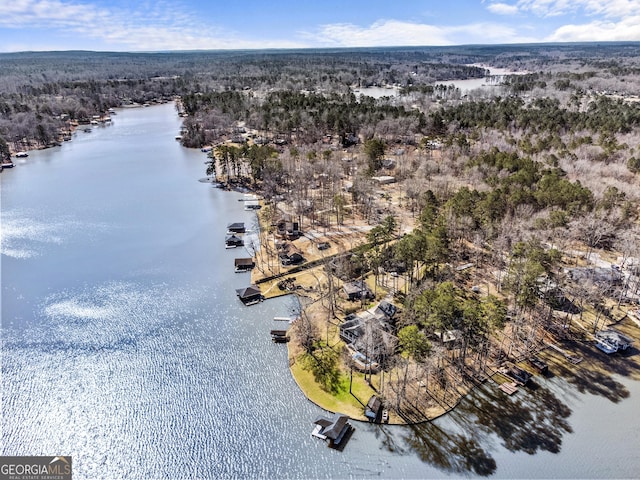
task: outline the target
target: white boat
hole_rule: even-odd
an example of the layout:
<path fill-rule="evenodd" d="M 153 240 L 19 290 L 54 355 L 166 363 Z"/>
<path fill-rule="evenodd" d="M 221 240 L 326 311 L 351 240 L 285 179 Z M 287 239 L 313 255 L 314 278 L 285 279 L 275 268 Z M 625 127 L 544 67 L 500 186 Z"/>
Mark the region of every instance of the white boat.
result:
<path fill-rule="evenodd" d="M 14 167 L 14 163 L 13 162 L 9 160 L 9 161 L 2 162 L 0 165 L 1 165 L 1 167 L 0 169 L 7 168 L 12 168 Z"/>
<path fill-rule="evenodd" d="M 14 155 L 18 158 L 24 158 L 29 156 L 29 154 L 27 152 L 23 151 L 19 152 L 18 152 Z"/>
<path fill-rule="evenodd" d="M 609 328 L 595 333 L 596 347 L 607 354 L 615 353 L 621 350 L 623 351 L 632 346 L 633 340 L 613 328 Z"/>
<path fill-rule="evenodd" d="M 618 351 L 618 347 L 613 345 L 608 342 L 602 340 L 598 340 L 596 343 L 596 347 L 602 351 L 607 354 L 611 354 L 616 352 Z"/>

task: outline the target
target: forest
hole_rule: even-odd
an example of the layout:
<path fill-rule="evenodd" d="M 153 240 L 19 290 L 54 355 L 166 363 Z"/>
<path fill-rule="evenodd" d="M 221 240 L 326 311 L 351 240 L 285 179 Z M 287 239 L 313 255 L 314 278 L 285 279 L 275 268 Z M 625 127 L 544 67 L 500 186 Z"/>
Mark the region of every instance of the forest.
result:
<path fill-rule="evenodd" d="M 456 405 L 460 395 L 508 361 L 518 364 L 554 342 L 595 340 L 597 333 L 635 311 L 640 287 L 640 211 L 640 45 L 633 43 L 575 44 L 276 51 L 180 52 L 149 54 L 70 52 L 0 54 L 0 153 L 7 161 L 14 152 L 57 145 L 77 127 L 118 107 L 173 101 L 184 121 L 180 139 L 185 147 L 210 148 L 206 175 L 226 186 L 250 188 L 263 198 L 261 243 L 264 256 L 276 256 L 283 243 L 273 226 L 283 217 L 295 218 L 303 235 L 313 232 L 316 238 L 358 226 L 362 235 L 354 242 L 315 262 L 317 285 L 292 339 L 292 356 L 330 393 L 341 389 L 351 365 L 339 332 L 348 316 L 375 304 L 366 299 L 356 303 L 343 297 L 339 285 L 361 279 L 372 287 L 374 300 L 390 299 L 400 310 L 396 319 L 383 327 L 364 322 L 362 335 L 351 346 L 379 365 L 377 390 L 387 406 L 406 422 L 429 418 L 431 410 Z M 484 78 L 485 86 L 461 90 L 454 81 Z M 264 277 L 286 278 L 287 270 L 261 259 L 271 270 Z M 496 67 L 509 72 L 491 75 Z"/>

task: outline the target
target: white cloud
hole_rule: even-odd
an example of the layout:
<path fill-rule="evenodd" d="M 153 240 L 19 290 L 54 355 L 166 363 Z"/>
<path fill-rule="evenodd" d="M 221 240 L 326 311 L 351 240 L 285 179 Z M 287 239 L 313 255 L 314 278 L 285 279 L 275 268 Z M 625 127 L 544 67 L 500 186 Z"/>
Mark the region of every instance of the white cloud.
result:
<path fill-rule="evenodd" d="M 381 46 L 417 46 L 448 45 L 478 43 L 515 43 L 536 41 L 532 38 L 522 36 L 517 29 L 504 25 L 492 23 L 480 23 L 455 26 L 439 26 L 392 20 L 382 20 L 374 23 L 367 27 L 363 27 L 351 24 L 332 24 L 322 26 L 318 32 L 302 32 L 301 36 L 314 45 L 340 47 Z"/>
<path fill-rule="evenodd" d="M 564 15 L 577 10 L 580 6 L 581 0 L 519 0 L 518 5 L 521 11 L 529 11 L 537 16 L 544 17 L 554 17 Z"/>
<path fill-rule="evenodd" d="M 504 3 L 492 3 L 487 6 L 487 9 L 492 13 L 502 15 L 513 15 L 518 14 L 519 10 L 517 5 L 511 5 Z"/>
<path fill-rule="evenodd" d="M 150 3 L 135 3 L 138 9 L 128 10 L 113 8 L 100 8 L 88 3 L 73 2 L 65 0 L 15 0 L 7 6 L 3 5 L 0 17 L 0 27 L 8 28 L 57 29 L 59 35 L 68 37 L 80 34 L 85 38 L 101 42 L 111 49 L 140 50 L 240 49 L 277 48 L 297 48 L 305 46 L 301 43 L 287 40 L 277 41 L 247 40 L 240 38 L 238 33 L 213 26 L 204 22 L 178 2 L 154 1 Z M 42 50 L 50 50 L 52 46 L 46 45 Z M 25 49 L 39 49 L 31 45 Z M 52 40 L 61 44 L 61 40 Z"/>
<path fill-rule="evenodd" d="M 66 27 L 94 22 L 102 18 L 106 12 L 90 5 L 64 2 L 57 0 L 14 0 L 3 5 L 0 17 L 0 26 L 12 28 L 27 27 Z"/>
<path fill-rule="evenodd" d="M 517 7 L 522 11 L 528 11 L 542 17 L 557 16 L 579 12 L 583 12 L 588 15 L 597 16 L 604 16 L 608 18 L 623 18 L 630 15 L 636 15 L 640 14 L 640 0 L 518 0 Z"/>
<path fill-rule="evenodd" d="M 610 41 L 640 41 L 640 15 L 626 18 L 619 22 L 599 21 L 579 25 L 573 24 L 565 25 L 559 28 L 544 40 L 553 42 Z"/>
<path fill-rule="evenodd" d="M 323 25 L 318 33 L 301 33 L 302 36 L 325 45 L 350 47 L 367 46 L 408 45 L 447 45 L 452 42 L 447 38 L 445 30 L 436 26 L 392 20 L 381 20 L 367 27 L 362 27 L 347 23 Z"/>
<path fill-rule="evenodd" d="M 34 33 L 32 44 L 22 49 L 38 49 L 47 50 L 80 39 L 87 48 L 122 50 L 256 49 L 271 48 L 340 47 L 426 45 L 448 45 L 482 43 L 522 43 L 547 41 L 640 40 L 640 0 L 493 0 L 485 2 L 487 10 L 495 14 L 523 19 L 525 15 L 547 18 L 554 17 L 557 26 L 563 15 L 571 14 L 571 23 L 558 28 L 549 35 L 550 26 L 536 25 L 531 21 L 526 24 L 504 23 L 481 23 L 447 26 L 388 19 L 382 19 L 369 25 L 357 25 L 350 23 L 325 24 L 312 31 L 298 32 L 297 38 L 265 40 L 225 28 L 203 19 L 180 0 L 143 0 L 136 2 L 113 2 L 112 6 L 95 6 L 88 0 L 0 0 L 0 28 L 30 29 Z M 39 31 L 46 32 L 50 45 L 36 44 Z M 14 49 L 8 42 L 0 46 L 0 50 Z M 15 43 L 24 44 L 28 40 L 16 36 Z M 124 4 L 129 5 L 130 9 L 117 7 Z"/>

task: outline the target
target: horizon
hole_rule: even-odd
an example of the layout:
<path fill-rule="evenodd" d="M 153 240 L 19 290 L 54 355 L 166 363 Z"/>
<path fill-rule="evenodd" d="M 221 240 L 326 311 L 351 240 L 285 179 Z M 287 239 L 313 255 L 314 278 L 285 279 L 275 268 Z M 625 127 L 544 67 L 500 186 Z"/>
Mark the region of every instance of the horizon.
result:
<path fill-rule="evenodd" d="M 640 0 L 465 0 L 441 3 L 417 0 L 400 0 L 392 4 L 381 0 L 353 0 L 345 4 L 337 0 L 308 4 L 291 0 L 278 0 L 266 6 L 258 0 L 249 0 L 236 4 L 199 0 L 142 0 L 136 3 L 125 0 L 18 0 L 2 7 L 0 22 L 0 53 L 72 51 L 147 53 L 200 51 L 341 49 L 356 48 L 396 48 L 554 44 L 559 43 L 640 42 Z"/>
<path fill-rule="evenodd" d="M 280 48 L 276 47 L 264 48 L 246 48 L 171 50 L 128 51 L 122 50 L 91 50 L 83 49 L 4 51 L 0 51 L 0 55 L 45 54 L 81 53 L 92 54 L 125 54 L 129 55 L 150 54 L 187 54 L 210 53 L 227 53 L 240 52 L 253 53 L 257 52 L 274 53 L 279 53 L 325 51 L 329 52 L 334 51 L 399 50 L 437 49 L 441 50 L 471 48 L 492 48 L 535 47 L 554 46 L 558 47 L 569 46 L 607 46 L 640 44 L 640 40 L 632 40 L 630 41 L 586 41 L 564 42 L 542 42 L 520 43 L 486 44 L 433 45 L 389 45 L 346 47 L 302 47 Z"/>

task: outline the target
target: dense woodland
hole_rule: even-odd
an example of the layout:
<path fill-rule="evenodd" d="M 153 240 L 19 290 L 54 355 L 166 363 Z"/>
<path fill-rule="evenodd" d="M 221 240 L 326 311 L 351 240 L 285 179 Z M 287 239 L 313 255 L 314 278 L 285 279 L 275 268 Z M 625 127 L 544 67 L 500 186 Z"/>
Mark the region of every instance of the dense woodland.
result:
<path fill-rule="evenodd" d="M 553 333 L 593 334 L 613 319 L 612 308 L 637 301 L 640 282 L 638 206 L 640 197 L 640 45 L 623 43 L 475 47 L 124 54 L 79 52 L 0 54 L 0 154 L 56 144 L 64 133 L 113 107 L 176 100 L 184 120 L 182 143 L 189 147 L 213 146 L 207 173 L 229 184 L 249 185 L 264 195 L 268 212 L 276 219 L 285 205 L 305 229 L 333 229 L 361 220 L 369 225 L 366 244 L 333 260 L 328 275 L 343 280 L 371 276 L 381 288 L 390 271 L 404 279 L 404 287 L 393 292 L 403 312 L 391 344 L 373 340 L 370 351 L 389 373 L 386 400 L 400 412 L 425 408 L 429 402 L 456 403 L 449 385 L 482 372 L 488 363 L 529 356 Z M 339 359 L 311 325 L 299 337 L 325 382 Z M 448 80 L 486 77 L 486 65 L 520 73 L 488 79 L 497 86 L 464 92 L 446 84 Z M 609 257 L 630 272 L 625 276 L 602 275 L 593 259 Z M 444 330 L 461 332 L 455 353 L 442 348 L 436 339 Z M 357 90 L 373 86 L 388 88 L 395 93 L 379 98 L 359 95 Z M 346 313 L 329 281 L 327 296 L 336 317 Z M 417 393 L 423 382 L 439 385 L 427 401 Z M 394 175 L 394 190 L 380 188 L 375 176 Z M 472 285 L 483 285 L 483 296 L 470 291 Z M 461 271 L 455 266 L 470 263 L 474 268 Z"/>

